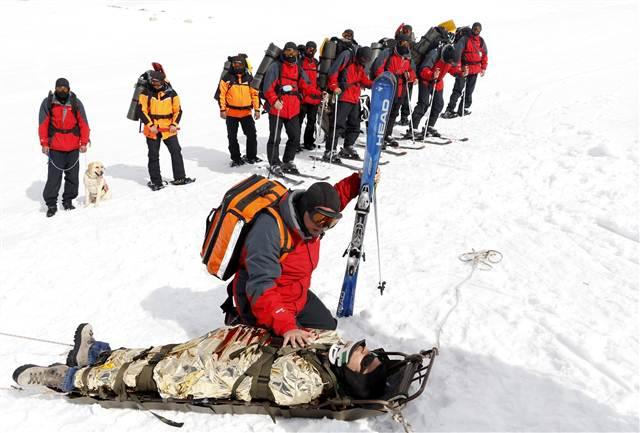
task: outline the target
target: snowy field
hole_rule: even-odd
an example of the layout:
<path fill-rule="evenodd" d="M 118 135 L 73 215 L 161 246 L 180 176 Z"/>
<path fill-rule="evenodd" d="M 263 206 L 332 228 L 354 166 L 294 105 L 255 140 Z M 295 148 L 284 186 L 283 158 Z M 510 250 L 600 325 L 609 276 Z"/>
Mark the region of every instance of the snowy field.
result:
<path fill-rule="evenodd" d="M 98 337 L 117 346 L 138 347 L 184 341 L 223 324 L 219 306 L 225 298 L 225 285 L 207 274 L 199 259 L 205 217 L 228 187 L 257 170 L 246 167 L 230 169 L 225 127 L 212 97 L 225 56 L 246 51 L 256 67 L 269 42 L 320 40 L 350 27 L 363 45 L 390 35 L 405 20 L 421 35 L 430 26 L 450 18 L 460 25 L 480 21 L 489 50 L 489 69 L 478 81 L 470 118 L 438 121 L 438 130 L 449 135 L 470 137 L 469 142 L 431 147 L 400 157 L 386 155 L 378 195 L 385 295 L 379 295 L 373 218 L 367 235 L 368 259 L 361 268 L 354 317 L 338 321 L 345 337 L 367 337 L 370 346 L 412 352 L 433 347 L 439 338 L 441 350 L 425 393 L 403 411 L 415 431 L 601 431 L 638 431 L 639 383 L 639 203 L 637 1 L 411 2 L 375 7 L 352 2 L 323 2 L 324 11 L 292 1 L 233 5 L 219 2 L 110 0 L 78 1 L 2 1 L 0 5 L 3 58 L 0 67 L 4 148 L 0 173 L 0 331 L 67 342 L 79 322 L 91 321 Z M 67 77 L 87 109 L 93 146 L 80 162 L 103 160 L 114 198 L 98 208 L 82 208 L 45 219 L 42 192 L 46 178 L 46 158 L 41 154 L 37 136 L 37 107 L 59 76 Z M 64 362 L 64 347 L 0 336 L 0 417 L 3 431 L 175 431 L 144 412 L 75 405 L 55 393 L 11 390 L 11 374 L 18 364 Z M 135 79 L 154 61 L 161 62 L 182 100 L 184 112 L 180 137 L 188 176 L 197 177 L 197 183 L 153 193 L 147 189 L 146 144 L 135 123 L 125 118 Z M 350 422 L 299 419 L 271 421 L 267 416 L 220 416 L 167 412 L 168 418 L 186 422 L 183 431 L 403 431 L 389 416 Z M 351 205 L 343 222 L 326 236 L 312 288 L 333 311 L 337 303 L 345 265 L 341 255 L 350 238 L 354 213 Z M 457 257 L 473 249 L 498 249 L 505 258 L 490 271 L 472 270 Z M 316 165 L 301 153 L 296 161 L 303 171 L 329 174 L 334 182 L 349 174 L 344 168 Z M 259 151 L 264 156 L 268 126 L 266 118 L 258 121 Z M 169 154 L 163 147 L 161 162 L 165 178 L 171 178 Z M 454 79 L 444 82 L 447 99 Z"/>

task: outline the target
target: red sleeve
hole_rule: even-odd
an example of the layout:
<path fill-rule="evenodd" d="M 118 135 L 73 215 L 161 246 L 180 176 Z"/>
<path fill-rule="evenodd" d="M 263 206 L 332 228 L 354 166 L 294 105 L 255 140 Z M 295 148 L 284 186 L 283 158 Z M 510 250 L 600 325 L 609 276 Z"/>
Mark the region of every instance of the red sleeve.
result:
<path fill-rule="evenodd" d="M 371 88 L 373 81 L 368 77 L 363 68 L 360 68 L 360 77 L 359 81 L 361 85 L 367 88 Z"/>
<path fill-rule="evenodd" d="M 281 336 L 288 331 L 294 329 L 298 328 L 296 321 L 295 309 L 294 305 L 289 306 L 284 303 L 280 294 L 276 283 L 274 287 L 265 291 L 252 306 L 252 311 L 259 325 L 263 325 L 274 330 L 276 334 Z M 300 284 L 299 282 L 294 284 Z"/>
<path fill-rule="evenodd" d="M 461 67 L 461 63 L 457 63 L 449 69 L 448 73 L 453 76 L 455 77 L 460 75 L 462 71 Z"/>
<path fill-rule="evenodd" d="M 414 70 L 411 66 L 411 62 L 409 61 L 408 71 L 409 73 L 409 77 L 408 81 L 411 82 L 415 81 L 417 77 L 416 78 L 416 74 Z"/>
<path fill-rule="evenodd" d="M 358 196 L 360 188 L 361 180 L 360 175 L 357 171 L 351 175 L 343 179 L 334 185 L 334 187 L 337 191 L 340 197 L 341 205 L 340 212 L 347 206 L 350 201 Z"/>
<path fill-rule="evenodd" d="M 273 106 L 278 99 L 275 89 L 276 83 L 277 85 L 277 80 L 274 80 L 271 84 L 264 92 L 265 99 L 266 99 L 271 106 Z"/>
<path fill-rule="evenodd" d="M 80 141 L 81 145 L 87 145 L 89 141 L 90 137 L 90 129 L 87 120 L 85 111 L 83 106 L 79 101 L 79 110 L 77 114 L 77 119 L 80 132 Z"/>
<path fill-rule="evenodd" d="M 483 56 L 481 62 L 481 67 L 482 71 L 485 71 L 487 69 L 488 61 L 488 55 L 486 50 L 483 46 Z"/>
<path fill-rule="evenodd" d="M 334 73 L 328 75 L 328 82 L 327 87 L 332 93 L 338 86 L 338 78 L 339 70 Z"/>
<path fill-rule="evenodd" d="M 432 68 L 424 67 L 420 73 L 420 78 L 425 81 L 428 82 L 432 81 L 433 79 L 433 71 L 430 69 Z"/>

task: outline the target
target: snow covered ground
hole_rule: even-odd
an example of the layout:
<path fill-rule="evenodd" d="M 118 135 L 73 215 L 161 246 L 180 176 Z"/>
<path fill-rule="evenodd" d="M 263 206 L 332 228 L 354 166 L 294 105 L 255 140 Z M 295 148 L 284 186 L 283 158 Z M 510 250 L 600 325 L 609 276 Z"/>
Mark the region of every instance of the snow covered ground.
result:
<path fill-rule="evenodd" d="M 378 295 L 374 230 L 367 235 L 369 260 L 361 268 L 355 315 L 338 323 L 345 336 L 367 336 L 370 345 L 406 351 L 432 348 L 439 336 L 441 349 L 427 391 L 404 411 L 415 431 L 639 431 L 639 364 L 638 319 L 639 244 L 638 55 L 634 47 L 638 25 L 638 7 L 635 1 L 405 2 L 382 8 L 342 2 L 323 2 L 324 11 L 292 1 L 234 5 L 215 2 L 138 0 L 50 1 L 1 1 L 3 59 L 0 65 L 4 149 L 0 174 L 0 331 L 68 342 L 78 322 L 91 321 L 98 337 L 117 346 L 139 347 L 186 340 L 223 324 L 218 306 L 225 297 L 224 284 L 209 276 L 198 259 L 205 217 L 228 187 L 253 171 L 249 167 L 229 169 L 225 127 L 212 98 L 223 59 L 239 51 L 246 52 L 257 66 L 269 42 L 318 40 L 353 27 L 358 42 L 369 43 L 391 34 L 405 20 L 419 33 L 449 17 L 462 25 L 481 20 L 489 50 L 489 70 L 476 86 L 472 117 L 437 122 L 442 133 L 470 137 L 469 142 L 429 147 L 392 160 L 384 169 L 378 195 L 385 295 Z M 46 177 L 46 159 L 40 152 L 36 131 L 38 106 L 59 76 L 66 76 L 88 110 L 93 146 L 81 163 L 102 159 L 115 197 L 101 206 L 45 217 L 41 195 Z M 64 362 L 64 347 L 0 336 L 0 417 L 3 431 L 173 431 L 144 412 L 74 405 L 56 394 L 11 390 L 11 373 L 18 364 Z M 147 189 L 146 146 L 134 123 L 125 118 L 135 79 L 153 61 L 161 62 L 182 99 L 184 114 L 180 137 L 188 175 L 198 178 L 197 183 L 153 193 Z M 168 417 L 185 422 L 184 431 L 401 431 L 401 426 L 385 416 L 351 423 L 326 420 L 272 420 L 263 416 L 218 416 L 167 412 Z M 352 207 L 343 222 L 327 235 L 312 287 L 331 309 L 336 308 L 345 262 L 341 255 L 352 232 Z M 457 256 L 472 249 L 498 249 L 505 258 L 490 271 L 472 270 Z M 302 154 L 297 161 L 304 171 L 330 174 L 333 182 L 348 174 L 345 169 L 316 166 Z M 260 152 L 264 154 L 268 125 L 265 119 L 258 122 Z M 161 151 L 164 176 L 170 178 L 168 153 Z M 454 82 L 447 78 L 446 99 Z"/>

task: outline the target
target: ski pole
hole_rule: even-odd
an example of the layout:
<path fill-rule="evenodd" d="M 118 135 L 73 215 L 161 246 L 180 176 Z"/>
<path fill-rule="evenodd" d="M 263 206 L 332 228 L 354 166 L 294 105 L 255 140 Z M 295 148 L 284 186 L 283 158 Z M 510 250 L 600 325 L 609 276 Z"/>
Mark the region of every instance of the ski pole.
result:
<path fill-rule="evenodd" d="M 381 258 L 381 252 L 379 234 L 378 214 L 377 205 L 377 196 L 376 191 L 377 187 L 374 187 L 373 199 L 374 209 L 374 215 L 376 231 L 377 252 L 378 260 L 378 269 L 379 277 L 378 290 L 380 290 L 380 294 L 382 295 L 386 285 L 386 281 L 383 281 L 382 277 Z"/>
<path fill-rule="evenodd" d="M 425 130 L 422 141 L 425 142 L 426 140 L 427 134 L 427 130 L 429 125 L 429 121 L 432 110 L 433 105 L 433 101 L 435 93 L 436 84 L 434 82 L 432 91 L 430 95 L 429 103 L 429 107 L 427 111 Z"/>
<path fill-rule="evenodd" d="M 464 80 L 464 85 L 462 91 L 462 102 L 461 111 L 460 134 L 463 138 L 464 136 L 464 127 L 463 120 L 465 112 L 465 99 L 466 93 L 467 75 L 465 75 Z"/>
<path fill-rule="evenodd" d="M 278 109 L 277 112 L 275 127 L 274 134 L 274 140 L 272 144 L 272 148 L 270 158 L 268 154 L 269 161 L 268 178 L 269 179 L 272 173 L 271 166 L 273 164 L 276 148 L 276 146 L 279 146 L 280 136 L 278 133 L 280 115 L 281 109 Z"/>
<path fill-rule="evenodd" d="M 326 103 L 323 97 L 323 100 L 321 104 L 320 115 L 317 119 L 314 126 L 314 133 L 316 142 L 320 142 L 320 135 L 319 131 L 322 131 L 321 124 L 324 113 Z M 313 164 L 312 168 L 315 170 L 316 164 L 316 160 L 318 153 L 318 146 L 316 143 L 314 151 L 314 155 Z"/>
<path fill-rule="evenodd" d="M 408 104 L 410 113 L 410 126 L 412 138 L 412 144 L 416 145 L 415 144 L 415 137 L 413 121 L 413 111 L 411 107 L 411 96 L 409 92 L 409 85 L 408 80 L 405 79 L 405 83 L 406 87 Z"/>
<path fill-rule="evenodd" d="M 336 145 L 336 130 L 337 120 L 338 102 L 338 98 L 334 93 L 334 113 L 332 139 L 332 143 L 330 155 L 330 163 L 332 163 Z"/>

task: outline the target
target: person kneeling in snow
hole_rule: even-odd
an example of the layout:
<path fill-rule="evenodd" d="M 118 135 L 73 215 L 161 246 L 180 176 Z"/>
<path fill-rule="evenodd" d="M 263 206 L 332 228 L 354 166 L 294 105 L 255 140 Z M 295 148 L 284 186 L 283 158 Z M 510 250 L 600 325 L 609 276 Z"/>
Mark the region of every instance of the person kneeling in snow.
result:
<path fill-rule="evenodd" d="M 66 364 L 55 364 L 45 367 L 28 364 L 14 370 L 13 379 L 21 386 L 43 386 L 65 393 L 73 393 L 103 398 L 126 400 L 129 395 L 137 393 L 157 393 L 162 399 L 233 399 L 247 401 L 254 399 L 265 399 L 280 405 L 293 405 L 307 403 L 322 396 L 347 395 L 357 399 L 379 398 L 385 390 L 388 358 L 381 349 L 372 352 L 367 349 L 365 341 L 345 342 L 332 330 L 308 330 L 314 337 L 314 344 L 305 349 L 294 349 L 282 346 L 282 339 L 274 336 L 266 329 L 245 326 L 223 327 L 181 344 L 173 344 L 142 349 L 111 349 L 108 343 L 94 340 L 92 326 L 83 322 L 77 327 L 74 338 L 74 347 L 68 354 Z"/>

